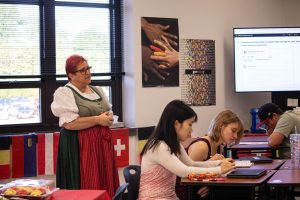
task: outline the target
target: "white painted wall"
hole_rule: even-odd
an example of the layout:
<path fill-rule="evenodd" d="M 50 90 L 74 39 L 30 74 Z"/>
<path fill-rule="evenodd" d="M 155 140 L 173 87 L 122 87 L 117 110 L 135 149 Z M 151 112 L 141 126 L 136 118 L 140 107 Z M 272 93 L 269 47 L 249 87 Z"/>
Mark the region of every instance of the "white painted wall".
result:
<path fill-rule="evenodd" d="M 210 121 L 217 113 L 226 108 L 231 109 L 238 114 L 244 122 L 246 129 L 250 129 L 251 121 L 250 108 L 259 106 L 267 102 L 271 101 L 271 93 L 234 93 L 233 54 L 233 46 L 232 31 L 234 27 L 281 26 L 300 26 L 299 15 L 300 2 L 296 0 L 195 0 L 125 0 L 125 30 L 124 47 L 125 53 L 124 66 L 124 70 L 126 74 L 124 79 L 123 108 L 123 119 L 127 127 L 138 127 L 156 125 L 163 109 L 167 103 L 174 99 L 181 99 L 181 87 L 150 88 L 142 88 L 141 45 L 141 40 L 140 19 L 142 16 L 153 17 L 178 18 L 179 24 L 179 37 L 182 39 L 211 39 L 216 41 L 216 105 L 212 106 L 192 107 L 198 113 L 199 121 L 194 126 L 194 135 L 197 136 L 203 135 L 207 131 Z M 130 152 L 136 152 L 135 142 L 136 138 L 131 138 L 131 148 Z M 130 162 L 133 163 L 138 159 L 130 157 Z"/>

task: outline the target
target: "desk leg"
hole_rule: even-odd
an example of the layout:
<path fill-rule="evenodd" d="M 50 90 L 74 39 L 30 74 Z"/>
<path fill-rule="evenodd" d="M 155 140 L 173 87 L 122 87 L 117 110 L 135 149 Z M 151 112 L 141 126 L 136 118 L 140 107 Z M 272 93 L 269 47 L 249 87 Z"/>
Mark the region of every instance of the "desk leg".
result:
<path fill-rule="evenodd" d="M 275 193 L 276 191 L 275 195 L 276 193 L 275 200 L 279 200 L 279 198 L 280 190 L 279 192 L 280 188 L 274 188 L 276 189 Z"/>
<path fill-rule="evenodd" d="M 272 193 L 276 194 L 275 195 L 274 199 L 277 200 L 283 199 L 290 200 L 294 200 L 295 198 L 294 199 L 293 187 L 274 187 L 272 191 L 270 192 Z M 274 198 L 269 198 L 272 199 Z"/>
<path fill-rule="evenodd" d="M 256 196 L 255 186 L 253 187 L 249 186 L 243 187 L 237 187 L 239 188 L 232 186 L 210 186 L 209 189 L 210 190 L 209 195 L 209 200 L 225 200 L 229 199 L 236 200 L 244 200 L 242 199 L 249 200 L 255 200 L 256 198 L 255 194 Z"/>
<path fill-rule="evenodd" d="M 210 198 L 209 197 L 210 200 L 214 200 L 214 191 L 215 193 L 214 187 L 210 187 L 209 190 L 210 190 L 209 192 L 209 196 Z"/>
<path fill-rule="evenodd" d="M 251 187 L 251 189 L 250 194 L 251 192 L 250 196 L 251 194 L 251 199 L 254 200 L 255 200 L 255 193 L 256 195 L 255 191 L 255 187 Z"/>
<path fill-rule="evenodd" d="M 293 187 L 291 187 L 289 193 L 290 197 L 289 195 L 289 198 L 291 200 L 295 199 L 295 188 Z"/>
<path fill-rule="evenodd" d="M 273 149 L 271 151 L 271 158 L 276 159 L 277 157 L 277 150 Z"/>
<path fill-rule="evenodd" d="M 264 190 L 263 194 L 265 199 L 271 199 L 270 191 L 271 191 L 269 186 L 266 185 L 268 184 L 264 184 L 263 189 L 264 187 L 263 192 Z"/>
<path fill-rule="evenodd" d="M 193 186 L 189 185 L 188 186 L 188 198 L 189 200 L 193 200 Z"/>

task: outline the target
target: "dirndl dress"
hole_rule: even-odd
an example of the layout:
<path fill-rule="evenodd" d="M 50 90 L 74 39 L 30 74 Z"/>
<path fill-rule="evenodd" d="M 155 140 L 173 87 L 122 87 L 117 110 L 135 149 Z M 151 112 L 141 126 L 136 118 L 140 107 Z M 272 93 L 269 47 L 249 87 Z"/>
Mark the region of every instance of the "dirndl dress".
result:
<path fill-rule="evenodd" d="M 111 131 L 108 127 L 96 126 L 95 127 L 79 131 L 78 136 L 80 152 L 80 165 L 81 189 L 85 189 L 106 190 L 112 198 L 114 194 L 119 185 L 119 180 L 118 173 L 114 156 L 114 152 Z"/>
<path fill-rule="evenodd" d="M 69 130 L 62 128 L 60 132 L 60 136 L 59 141 L 57 158 L 56 179 L 56 187 L 63 189 L 80 189 L 80 155 L 79 151 L 78 132 L 77 130 Z"/>
<path fill-rule="evenodd" d="M 61 129 L 58 152 L 57 163 L 57 168 L 56 179 L 57 187 L 64 189 L 89 189 L 106 190 L 112 198 L 119 185 L 119 180 L 114 153 L 111 131 L 109 127 L 97 126 L 77 131 L 71 130 Z M 74 95 L 75 100 L 78 107 L 80 116 L 94 116 L 106 111 L 109 109 L 109 104 L 103 93 L 93 86 L 89 86 L 98 94 L 99 98 L 94 100 L 90 100 L 83 97 L 79 92 L 69 85 L 66 86 L 71 89 Z"/>

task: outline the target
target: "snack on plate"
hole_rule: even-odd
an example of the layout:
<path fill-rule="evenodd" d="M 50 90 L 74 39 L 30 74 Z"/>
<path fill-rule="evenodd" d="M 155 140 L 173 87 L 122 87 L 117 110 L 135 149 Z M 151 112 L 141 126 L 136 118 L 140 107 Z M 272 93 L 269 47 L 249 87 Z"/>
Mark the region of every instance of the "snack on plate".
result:
<path fill-rule="evenodd" d="M 195 173 L 191 173 L 188 175 L 188 179 L 193 180 L 200 180 L 209 179 L 213 179 L 218 177 L 220 176 L 216 173 L 212 172 L 207 172 L 209 173 L 201 173 L 197 174 Z"/>
<path fill-rule="evenodd" d="M 219 176 L 218 174 L 213 172 L 210 172 L 206 174 L 208 178 L 215 178 Z"/>
<path fill-rule="evenodd" d="M 45 194 L 50 192 L 49 187 L 45 186 L 15 186 L 8 188 L 4 190 L 3 194 L 7 196 L 41 196 Z"/>
<path fill-rule="evenodd" d="M 12 188 L 9 188 L 5 190 L 4 194 L 7 195 L 16 195 L 17 191 Z"/>
<path fill-rule="evenodd" d="M 196 174 L 195 173 L 191 173 L 189 174 L 188 175 L 188 179 L 192 179 L 195 178 Z"/>

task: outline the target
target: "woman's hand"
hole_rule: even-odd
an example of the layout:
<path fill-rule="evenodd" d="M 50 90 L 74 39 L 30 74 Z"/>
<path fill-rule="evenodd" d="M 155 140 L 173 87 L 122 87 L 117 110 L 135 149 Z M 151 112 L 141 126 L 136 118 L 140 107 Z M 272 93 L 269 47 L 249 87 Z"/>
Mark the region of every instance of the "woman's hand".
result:
<path fill-rule="evenodd" d="M 143 58 L 142 59 L 143 77 L 144 81 L 148 81 L 149 78 L 147 77 L 150 75 L 159 79 L 160 80 L 165 80 L 169 75 L 169 73 L 160 68 L 158 64 L 152 60 L 151 61 L 150 57 L 152 53 L 151 49 L 145 46 L 142 46 L 142 54 Z"/>
<path fill-rule="evenodd" d="M 221 166 L 221 172 L 222 174 L 226 173 L 235 168 L 235 166 L 234 162 L 230 162 L 225 159 L 223 160 L 222 161 L 222 162 L 220 166 Z"/>
<path fill-rule="evenodd" d="M 221 154 L 216 154 L 212 156 L 211 157 L 209 160 L 222 160 L 226 158 Z"/>
<path fill-rule="evenodd" d="M 160 63 L 159 66 L 161 69 L 165 69 L 174 67 L 178 65 L 179 63 L 179 52 L 172 48 L 166 37 L 162 36 L 163 41 L 158 40 L 154 40 L 155 45 L 156 45 L 163 49 L 164 55 L 162 56 L 155 55 L 151 55 L 151 59 Z"/>
<path fill-rule="evenodd" d="M 111 126 L 113 123 L 113 113 L 109 111 L 105 112 L 97 116 L 97 121 L 99 125 L 107 127 L 105 126 Z"/>
<path fill-rule="evenodd" d="M 148 22 L 147 22 L 145 18 L 142 18 L 141 21 L 141 26 L 146 36 L 152 44 L 154 41 L 155 40 L 161 40 L 161 37 L 164 36 L 167 38 L 168 42 L 174 46 L 178 46 L 177 42 L 175 42 L 178 38 L 177 36 L 166 32 L 170 27 L 169 25 L 164 26 L 160 24 L 152 24 Z"/>
<path fill-rule="evenodd" d="M 233 158 L 224 158 L 224 160 L 226 160 L 230 162 L 234 162 Z"/>

